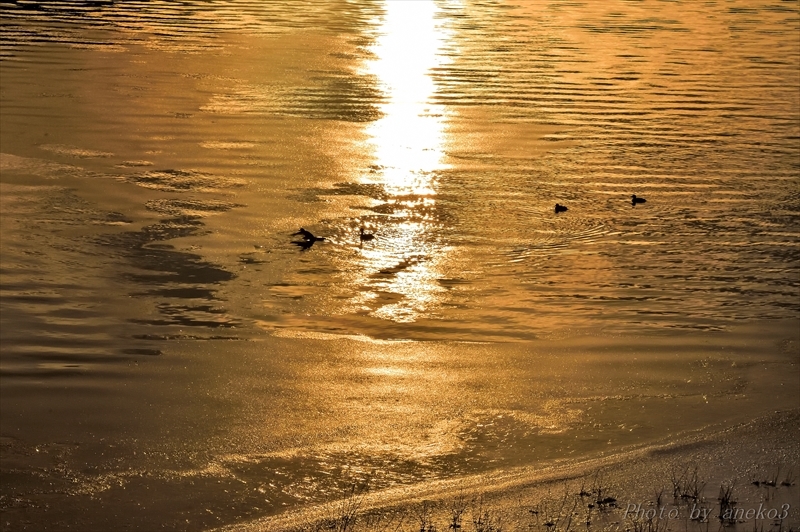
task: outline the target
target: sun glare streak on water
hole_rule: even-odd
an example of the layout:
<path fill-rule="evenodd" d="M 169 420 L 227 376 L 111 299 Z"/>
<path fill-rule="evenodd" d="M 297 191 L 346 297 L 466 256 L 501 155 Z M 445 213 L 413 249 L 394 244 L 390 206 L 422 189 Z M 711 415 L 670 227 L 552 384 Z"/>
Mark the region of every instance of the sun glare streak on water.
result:
<path fill-rule="evenodd" d="M 369 182 L 382 186 L 392 210 L 391 215 L 383 219 L 376 243 L 362 246 L 360 253 L 367 271 L 358 282 L 369 284 L 370 290 L 359 294 L 353 302 L 355 309 L 369 310 L 373 302 L 372 316 L 397 322 L 414 322 L 417 316 L 430 311 L 443 289 L 436 282 L 437 263 L 444 259 L 447 250 L 436 240 L 436 222 L 426 213 L 436 209 L 437 171 L 445 169 L 446 111 L 445 106 L 432 101 L 436 88 L 430 72 L 448 61 L 439 53 L 449 36 L 438 18 L 440 11 L 434 2 L 389 2 L 385 3 L 385 14 L 375 42 L 369 49 L 375 58 L 366 62 L 362 73 L 376 78 L 384 97 L 380 107 L 382 117 L 366 127 L 365 150 L 373 154 L 372 174 L 368 178 Z"/>
<path fill-rule="evenodd" d="M 437 19 L 438 10 L 434 2 L 387 2 L 383 26 L 375 44 L 371 49 L 377 58 L 367 63 L 365 71 L 378 77 L 380 89 L 386 93 L 386 101 L 380 106 L 384 116 L 367 128 L 370 146 L 374 151 L 377 168 L 388 192 L 394 196 L 411 194 L 420 195 L 436 195 L 434 171 L 444 168 L 445 112 L 443 105 L 430 102 L 436 88 L 430 70 L 442 65 L 446 60 L 438 53 L 448 36 Z"/>

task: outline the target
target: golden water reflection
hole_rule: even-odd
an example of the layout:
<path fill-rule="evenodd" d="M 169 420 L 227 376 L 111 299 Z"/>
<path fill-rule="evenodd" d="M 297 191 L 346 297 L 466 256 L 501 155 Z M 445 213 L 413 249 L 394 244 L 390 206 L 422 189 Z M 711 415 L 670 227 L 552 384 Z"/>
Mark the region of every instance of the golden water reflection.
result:
<path fill-rule="evenodd" d="M 403 2 L 387 1 L 382 30 L 371 50 L 376 59 L 366 64 L 367 73 L 376 76 L 385 98 L 381 108 L 383 117 L 372 124 L 367 130 L 382 182 L 391 195 L 436 195 L 433 172 L 444 167 L 444 107 L 430 102 L 435 90 L 435 84 L 430 75 L 431 69 L 438 67 L 446 60 L 439 52 L 448 36 L 437 17 L 438 9 L 433 2 Z"/>
<path fill-rule="evenodd" d="M 366 270 L 359 284 L 369 288 L 354 301 L 360 312 L 368 311 L 372 316 L 397 322 L 414 322 L 422 313 L 429 314 L 444 290 L 438 283 L 438 266 L 444 260 L 445 250 L 440 240 L 442 227 L 436 214 L 437 172 L 445 168 L 446 108 L 431 101 L 436 89 L 431 70 L 446 61 L 440 52 L 448 37 L 438 17 L 439 10 L 433 2 L 405 2 L 387 1 L 379 35 L 371 51 L 375 59 L 365 63 L 365 74 L 375 76 L 384 97 L 381 107 L 382 117 L 367 127 L 366 150 L 372 153 L 374 162 L 365 181 L 381 185 L 387 194 L 386 206 L 367 230 L 374 230 L 378 239 L 360 248 Z"/>

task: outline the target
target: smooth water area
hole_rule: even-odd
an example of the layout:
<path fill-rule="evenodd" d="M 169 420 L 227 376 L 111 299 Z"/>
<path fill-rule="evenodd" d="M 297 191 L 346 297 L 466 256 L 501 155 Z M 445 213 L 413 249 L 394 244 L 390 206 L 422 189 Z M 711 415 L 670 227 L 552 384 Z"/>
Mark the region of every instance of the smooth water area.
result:
<path fill-rule="evenodd" d="M 344 493 L 357 481 L 381 489 L 541 461 L 595 455 L 796 404 L 800 210 L 800 7 L 795 1 L 365 2 L 203 2 L 13 2 L 0 5 L 0 267 L 3 484 L 0 507 L 13 528 L 202 528 L 284 511 Z M 300 226 L 327 239 L 304 250 L 293 242 Z M 361 242 L 360 227 L 376 238 Z M 648 201 L 632 206 L 632 193 Z"/>

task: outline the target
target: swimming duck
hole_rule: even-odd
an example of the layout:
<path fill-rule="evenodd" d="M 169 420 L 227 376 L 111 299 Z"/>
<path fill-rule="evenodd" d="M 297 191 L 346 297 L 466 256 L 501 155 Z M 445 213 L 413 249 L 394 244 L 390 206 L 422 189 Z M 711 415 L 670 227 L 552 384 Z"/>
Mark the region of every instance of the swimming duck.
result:
<path fill-rule="evenodd" d="M 365 233 L 365 228 L 362 226 L 360 229 L 360 240 L 362 243 L 367 241 L 371 241 L 374 240 L 375 236 L 373 234 L 369 233 Z"/>
<path fill-rule="evenodd" d="M 632 195 L 632 199 L 631 201 L 633 206 L 635 206 L 637 204 L 645 203 L 646 201 L 647 200 L 643 198 L 639 198 L 634 194 Z"/>
<path fill-rule="evenodd" d="M 313 242 L 320 241 L 324 241 L 326 237 L 318 237 L 314 235 L 310 232 L 301 227 L 298 232 L 292 234 L 292 236 L 302 236 L 307 241 Z"/>
<path fill-rule="evenodd" d="M 567 211 L 569 209 L 565 206 L 563 206 L 557 203 L 556 202 L 555 208 L 554 210 L 556 214 Z"/>

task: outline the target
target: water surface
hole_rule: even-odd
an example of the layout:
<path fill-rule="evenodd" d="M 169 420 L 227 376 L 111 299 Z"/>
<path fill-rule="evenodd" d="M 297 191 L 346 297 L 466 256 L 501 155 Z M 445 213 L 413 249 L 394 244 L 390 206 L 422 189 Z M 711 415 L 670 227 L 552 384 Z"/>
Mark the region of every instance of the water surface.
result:
<path fill-rule="evenodd" d="M 278 512 L 345 492 L 354 481 L 370 481 L 376 489 L 543 461 L 595 455 L 720 423 L 732 423 L 796 401 L 797 326 L 800 140 L 800 13 L 796 2 L 652 2 L 429 2 L 263 3 L 14 2 L 2 4 L 0 70 L 2 244 L 3 518 L 16 528 L 95 529 L 120 525 L 198 529 Z M 327 238 L 304 252 L 291 242 L 300 226 Z M 361 244 L 360 226 L 377 238 Z M 631 193 L 648 199 L 632 207 Z M 570 209 L 556 216 L 557 201 Z M 753 368 L 771 368 L 767 379 Z"/>

